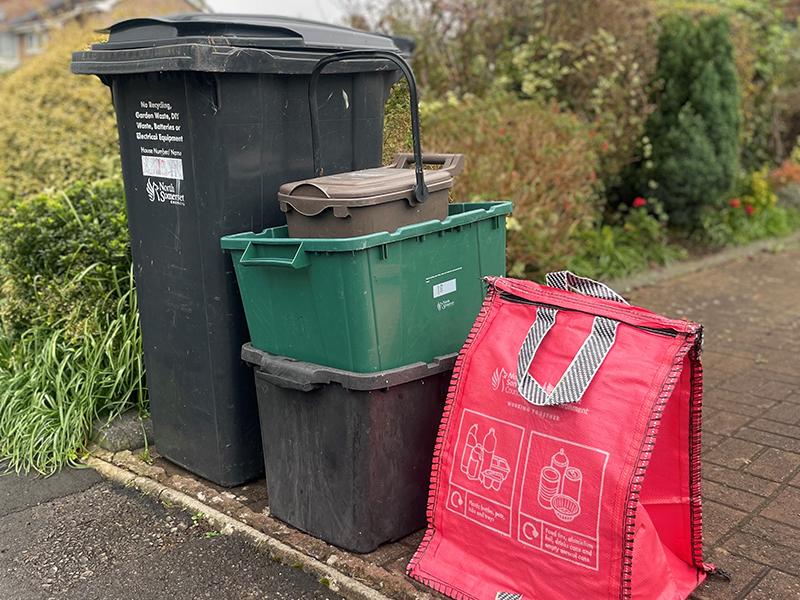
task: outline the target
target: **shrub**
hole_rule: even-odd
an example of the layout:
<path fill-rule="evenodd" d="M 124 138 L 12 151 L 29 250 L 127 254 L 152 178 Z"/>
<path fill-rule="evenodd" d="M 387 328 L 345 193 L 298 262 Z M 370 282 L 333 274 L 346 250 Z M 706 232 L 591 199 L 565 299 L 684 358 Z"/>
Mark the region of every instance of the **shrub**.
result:
<path fill-rule="evenodd" d="M 770 182 L 774 188 L 779 188 L 790 185 L 795 185 L 800 184 L 800 164 L 791 159 L 786 159 L 781 165 L 773 170 L 770 174 Z"/>
<path fill-rule="evenodd" d="M 72 50 L 83 48 L 98 38 L 97 34 L 76 26 L 69 26 L 53 36 L 43 54 L 26 62 L 19 68 L 0 79 L 0 144 L 0 186 L 15 196 L 36 193 L 48 187 L 59 187 L 76 180 L 90 180 L 109 176 L 118 171 L 117 132 L 108 88 L 95 77 L 77 76 L 70 73 L 69 64 Z"/>
<path fill-rule="evenodd" d="M 800 133 L 800 28 L 795 28 L 791 35 L 791 42 L 787 54 L 787 63 L 781 87 L 777 90 L 779 109 L 779 136 L 777 140 L 780 145 L 776 154 L 782 158 L 789 149 L 796 148 L 796 141 Z"/>
<path fill-rule="evenodd" d="M 738 185 L 740 192 L 740 198 L 746 212 L 766 210 L 777 206 L 777 196 L 773 190 L 769 180 L 769 171 L 767 166 L 757 171 L 754 171 L 742 177 Z M 753 208 L 747 210 L 748 206 Z"/>
<path fill-rule="evenodd" d="M 606 184 L 616 184 L 617 173 L 635 160 L 646 120 L 652 109 L 647 87 L 655 66 L 655 53 L 652 38 L 654 31 L 653 15 L 648 2 L 625 3 L 614 0 L 590 3 L 580 0 L 564 0 L 544 3 L 544 18 L 536 22 L 533 33 L 511 50 L 509 63 L 499 68 L 495 86 L 515 91 L 521 97 L 537 99 L 546 102 L 553 101 L 593 123 L 608 144 L 601 163 L 602 175 Z"/>
<path fill-rule="evenodd" d="M 33 469 L 45 475 L 51 474 L 66 464 L 75 464 L 80 450 L 87 445 L 94 420 L 102 418 L 110 419 L 132 407 L 145 411 L 146 396 L 138 313 L 131 271 L 113 283 L 114 288 L 77 333 L 68 318 L 52 323 L 47 327 L 35 327 L 23 333 L 18 340 L 0 339 L 0 459 L 7 459 L 7 469 L 20 471 Z M 126 290 L 121 295 L 115 290 Z"/>
<path fill-rule="evenodd" d="M 118 178 L 91 184 L 75 183 L 62 192 L 50 192 L 14 201 L 0 214 L 0 270 L 1 286 L 0 321 L 6 334 L 16 336 L 31 328 L 46 327 L 54 323 L 68 323 L 77 333 L 96 319 L 96 309 L 107 303 L 113 307 L 124 290 L 111 297 L 108 292 L 116 289 L 119 279 L 130 269 L 130 255 L 122 181 Z"/>
<path fill-rule="evenodd" d="M 728 24 L 723 17 L 706 17 L 696 21 L 686 16 L 665 17 L 658 43 L 659 53 L 656 76 L 660 86 L 655 96 L 657 108 L 649 118 L 646 126 L 645 157 L 638 179 L 640 189 L 651 189 L 664 204 L 673 224 L 686 228 L 694 227 L 703 207 L 717 204 L 731 188 L 738 169 L 740 117 L 738 83 L 734 66 Z"/>
<path fill-rule="evenodd" d="M 778 134 L 781 111 L 781 87 L 785 85 L 791 69 L 797 69 L 796 36 L 786 22 L 781 9 L 774 3 L 761 0 L 661 0 L 659 4 L 663 14 L 689 14 L 696 17 L 723 16 L 730 22 L 733 45 L 733 54 L 740 84 L 742 125 L 741 130 L 741 159 L 744 169 L 753 169 L 780 158 L 783 153 L 782 142 Z"/>
<path fill-rule="evenodd" d="M 738 245 L 770 237 L 779 237 L 788 235 L 800 227 L 800 212 L 795 208 L 775 206 L 748 214 L 743 205 L 737 208 L 731 206 L 705 211 L 701 216 L 701 229 L 697 236 L 703 243 L 719 247 L 727 245 Z"/>
<path fill-rule="evenodd" d="M 800 145 L 796 144 L 789 157 L 778 167 L 773 170 L 769 176 L 769 180 L 770 184 L 775 191 L 781 204 L 788 207 L 796 209 L 800 209 Z"/>
<path fill-rule="evenodd" d="M 74 460 L 90 434 L 92 422 L 100 416 L 112 416 L 134 405 L 145 409 L 146 399 L 137 306 L 133 285 L 122 181 L 117 178 L 92 184 L 76 183 L 61 191 L 12 200 L 0 217 L 0 275 L 2 282 L 0 345 L 0 457 L 9 458 L 9 467 L 51 473 L 60 466 Z"/>
<path fill-rule="evenodd" d="M 46 188 L 61 188 L 77 180 L 89 181 L 119 174 L 118 139 L 110 91 L 97 77 L 71 74 L 69 66 L 72 52 L 86 48 L 91 43 L 103 39 L 95 30 L 111 22 L 128 17 L 186 11 L 187 4 L 180 0 L 124 0 L 116 5 L 112 14 L 69 25 L 53 32 L 43 53 L 25 62 L 17 69 L 0 78 L 0 187 L 12 195 L 23 195 L 40 192 Z"/>
<path fill-rule="evenodd" d="M 428 149 L 444 152 L 463 152 L 467 157 L 466 169 L 456 180 L 454 195 L 459 200 L 509 199 L 515 203 L 508 239 L 511 272 L 517 275 L 539 273 L 550 268 L 562 266 L 564 258 L 577 250 L 573 233 L 594 227 L 602 209 L 600 193 L 602 188 L 597 176 L 602 141 L 581 120 L 557 108 L 502 95 L 486 99 L 469 98 L 425 105 L 423 143 Z"/>
<path fill-rule="evenodd" d="M 744 68 L 739 71 L 741 86 L 742 128 L 741 157 L 743 169 L 754 169 L 764 164 L 773 163 L 780 159 L 783 150 L 778 132 L 781 116 L 780 89 L 786 82 L 790 61 L 798 59 L 793 54 L 796 41 L 785 21 L 781 9 L 771 3 L 758 0 L 725 0 L 724 4 L 733 29 L 736 42 L 734 49 L 738 64 L 745 63 L 749 59 L 749 73 Z"/>
<path fill-rule="evenodd" d="M 800 210 L 796 207 L 779 205 L 777 194 L 772 190 L 767 167 L 740 177 L 737 187 L 738 195 L 729 199 L 724 206 L 704 211 L 701 216 L 701 228 L 697 235 L 702 242 L 715 246 L 742 244 L 763 238 L 785 236 L 796 230 L 800 225 Z"/>
<path fill-rule="evenodd" d="M 578 235 L 579 243 L 576 254 L 567 260 L 567 268 L 584 276 L 601 279 L 620 277 L 654 266 L 660 266 L 685 256 L 685 251 L 668 243 L 666 228 L 666 216 L 657 203 L 648 202 L 642 198 L 637 198 L 632 207 L 623 204 L 604 224 Z"/>
<path fill-rule="evenodd" d="M 410 118 L 410 100 L 408 86 L 404 80 L 392 86 L 385 108 L 383 149 L 382 158 L 382 164 L 389 164 L 397 153 L 410 151 L 412 147 L 412 140 Z"/>
<path fill-rule="evenodd" d="M 521 2 L 517 0 L 466 0 L 446 3 L 438 0 L 410 0 L 401 4 L 375 0 L 364 0 L 352 3 L 350 21 L 363 29 L 383 30 L 413 38 L 417 44 L 414 54 L 415 73 L 422 87 L 440 99 L 450 91 L 460 96 L 467 93 L 483 95 L 491 88 L 499 64 L 505 60 L 509 49 L 524 39 L 537 19 L 541 2 Z"/>
<path fill-rule="evenodd" d="M 654 15 L 650 0 L 632 3 L 624 0 L 602 0 L 590 3 L 580 0 L 537 0 L 530 2 L 511 0 L 473 0 L 457 3 L 444 3 L 437 0 L 415 0 L 401 4 L 366 1 L 352 10 L 354 23 L 365 28 L 382 29 L 415 38 L 414 69 L 428 99 L 443 99 L 451 94 L 459 97 L 470 94 L 485 97 L 499 90 L 544 103 L 557 102 L 563 109 L 573 111 L 599 129 L 608 145 L 600 165 L 600 177 L 612 183 L 620 167 L 634 161 L 636 145 L 651 107 L 646 87 L 655 64 L 655 53 L 652 42 Z"/>

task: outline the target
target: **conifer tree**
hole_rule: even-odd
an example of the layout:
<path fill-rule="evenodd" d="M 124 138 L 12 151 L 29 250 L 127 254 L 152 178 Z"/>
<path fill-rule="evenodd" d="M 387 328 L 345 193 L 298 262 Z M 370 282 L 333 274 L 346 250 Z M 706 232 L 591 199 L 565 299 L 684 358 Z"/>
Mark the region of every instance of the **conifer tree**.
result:
<path fill-rule="evenodd" d="M 723 17 L 706 17 L 695 20 L 685 15 L 674 15 L 664 19 L 658 44 L 659 54 L 656 78 L 658 85 L 655 98 L 657 107 L 647 122 L 646 134 L 652 149 L 650 160 L 644 163 L 642 185 L 647 185 L 664 205 L 674 225 L 691 229 L 703 207 L 717 205 L 732 187 L 738 168 L 740 118 L 740 99 L 728 21 Z"/>

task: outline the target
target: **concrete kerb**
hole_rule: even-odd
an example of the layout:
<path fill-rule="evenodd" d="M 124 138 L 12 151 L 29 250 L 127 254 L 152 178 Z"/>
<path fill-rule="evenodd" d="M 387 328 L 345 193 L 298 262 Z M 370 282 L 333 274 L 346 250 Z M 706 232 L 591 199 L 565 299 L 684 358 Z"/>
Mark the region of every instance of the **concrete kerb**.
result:
<path fill-rule="evenodd" d="M 193 513 L 202 513 L 206 519 L 223 533 L 237 533 L 242 535 L 255 545 L 268 551 L 271 557 L 290 566 L 299 566 L 328 584 L 331 590 L 349 599 L 356 600 L 390 600 L 390 598 L 330 566 L 307 555 L 268 535 L 233 518 L 183 493 L 168 487 L 147 477 L 139 476 L 98 458 L 90 455 L 83 462 L 105 478 L 127 487 L 132 487 L 160 502 L 166 501 Z"/>
<path fill-rule="evenodd" d="M 800 231 L 784 238 L 770 238 L 742 246 L 729 248 L 700 258 L 677 262 L 666 267 L 653 269 L 631 276 L 604 282 L 619 293 L 628 293 L 639 288 L 651 286 L 668 280 L 715 267 L 736 259 L 749 257 L 762 252 L 773 252 L 779 249 L 800 244 Z"/>

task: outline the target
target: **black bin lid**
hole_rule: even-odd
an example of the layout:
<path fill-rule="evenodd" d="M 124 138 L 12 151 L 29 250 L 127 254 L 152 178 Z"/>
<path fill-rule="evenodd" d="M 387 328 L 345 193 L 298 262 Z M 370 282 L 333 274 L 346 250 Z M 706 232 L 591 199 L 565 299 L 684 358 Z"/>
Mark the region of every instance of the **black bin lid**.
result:
<path fill-rule="evenodd" d="M 399 51 L 391 37 L 313 21 L 276 16 L 195 13 L 153 18 L 137 18 L 125 20 L 114 24 L 104 31 L 110 34 L 108 42 L 93 45 L 92 49 L 128 49 L 184 43 L 191 41 L 218 45 L 280 49 L 316 49 L 331 50 L 374 49 Z"/>
<path fill-rule="evenodd" d="M 161 17 L 128 19 L 114 24 L 103 31 L 109 33 L 109 41 L 92 45 L 91 50 L 74 53 L 71 67 L 74 73 L 91 74 L 116 74 L 173 71 L 308 73 L 319 58 L 332 53 L 347 50 L 379 50 L 403 53 L 390 36 L 312 21 L 276 16 L 192 13 Z M 377 60 L 373 61 L 353 61 L 345 65 L 331 65 L 325 72 L 352 71 L 395 70 L 390 62 Z"/>

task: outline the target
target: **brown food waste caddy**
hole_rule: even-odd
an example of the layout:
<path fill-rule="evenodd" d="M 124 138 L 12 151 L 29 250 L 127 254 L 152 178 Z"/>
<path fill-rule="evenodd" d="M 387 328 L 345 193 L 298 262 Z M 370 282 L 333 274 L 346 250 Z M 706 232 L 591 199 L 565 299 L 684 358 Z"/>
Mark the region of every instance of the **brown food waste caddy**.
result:
<path fill-rule="evenodd" d="M 448 216 L 448 197 L 455 178 L 463 169 L 464 158 L 462 154 L 421 154 L 417 93 L 415 79 L 409 66 L 400 56 L 392 52 L 355 50 L 334 54 L 319 61 L 312 72 L 309 84 L 309 100 L 314 168 L 317 177 L 283 184 L 278 191 L 279 208 L 286 216 L 289 238 L 340 238 L 361 236 L 383 231 L 391 232 L 403 226 L 431 220 L 442 220 Z M 317 82 L 324 67 L 334 61 L 383 58 L 396 63 L 408 82 L 410 97 L 413 154 L 398 154 L 390 166 L 324 176 L 320 164 Z M 439 169 L 424 171 L 426 165 L 442 165 Z M 414 170 L 405 168 L 413 162 Z"/>
<path fill-rule="evenodd" d="M 278 196 L 280 208 L 286 215 L 289 236 L 293 238 L 331 238 L 354 237 L 382 231 L 393 231 L 400 227 L 425 221 L 446 219 L 448 212 L 448 196 L 456 175 L 463 169 L 463 154 L 423 154 L 423 163 L 442 165 L 440 169 L 425 171 L 425 181 L 429 194 L 424 202 L 417 201 L 415 190 L 415 172 L 405 167 L 414 157 L 410 154 L 398 154 L 393 165 L 321 177 L 281 185 Z"/>

